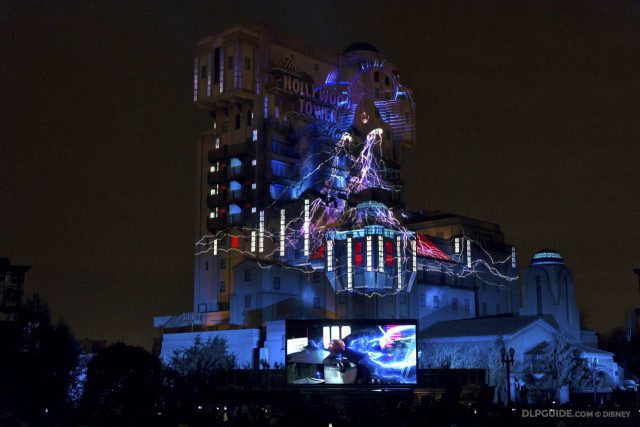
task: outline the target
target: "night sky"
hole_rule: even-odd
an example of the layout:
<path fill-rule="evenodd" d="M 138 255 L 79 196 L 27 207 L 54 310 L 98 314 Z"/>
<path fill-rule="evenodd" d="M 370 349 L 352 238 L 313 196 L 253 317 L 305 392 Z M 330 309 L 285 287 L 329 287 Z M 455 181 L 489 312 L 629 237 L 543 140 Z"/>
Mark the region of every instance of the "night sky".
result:
<path fill-rule="evenodd" d="M 412 89 L 417 106 L 417 146 L 404 162 L 408 207 L 447 211 L 500 224 L 508 242 L 518 247 L 520 267 L 526 266 L 534 251 L 548 247 L 559 251 L 574 270 L 577 298 L 584 325 L 601 333 L 623 324 L 627 310 L 640 304 L 638 280 L 631 270 L 640 266 L 640 3 L 604 1 L 548 2 L 348 2 L 343 0 L 319 6 L 300 2 L 145 2 L 3 1 L 0 6 L 0 254 L 15 263 L 33 266 L 26 279 L 27 293 L 38 292 L 50 303 L 55 318 L 67 320 L 78 338 L 121 340 L 151 348 L 152 316 L 192 310 L 195 225 L 196 140 L 207 125 L 207 114 L 192 105 L 193 55 L 197 40 L 233 25 L 265 22 L 338 51 L 360 39 L 374 44 L 399 70 L 402 82 Z"/>

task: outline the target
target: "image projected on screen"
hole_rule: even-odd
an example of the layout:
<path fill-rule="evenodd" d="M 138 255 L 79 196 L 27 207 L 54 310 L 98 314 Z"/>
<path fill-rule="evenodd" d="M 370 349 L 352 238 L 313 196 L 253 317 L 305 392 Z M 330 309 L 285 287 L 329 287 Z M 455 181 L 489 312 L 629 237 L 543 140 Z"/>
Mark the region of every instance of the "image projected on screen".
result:
<path fill-rule="evenodd" d="M 416 325 L 397 321 L 326 321 L 311 320 L 287 322 L 286 358 L 287 380 L 288 384 L 367 385 L 407 385 L 416 384 Z"/>

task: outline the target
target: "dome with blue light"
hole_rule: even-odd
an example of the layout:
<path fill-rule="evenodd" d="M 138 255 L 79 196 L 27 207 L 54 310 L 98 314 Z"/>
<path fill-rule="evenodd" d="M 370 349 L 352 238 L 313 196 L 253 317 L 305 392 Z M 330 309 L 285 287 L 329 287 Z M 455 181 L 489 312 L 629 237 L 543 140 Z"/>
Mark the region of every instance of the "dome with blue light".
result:
<path fill-rule="evenodd" d="M 564 260 L 560 254 L 556 251 L 549 249 L 544 249 L 539 251 L 534 254 L 531 261 L 531 265 L 547 265 L 551 264 L 560 265 L 564 265 Z"/>

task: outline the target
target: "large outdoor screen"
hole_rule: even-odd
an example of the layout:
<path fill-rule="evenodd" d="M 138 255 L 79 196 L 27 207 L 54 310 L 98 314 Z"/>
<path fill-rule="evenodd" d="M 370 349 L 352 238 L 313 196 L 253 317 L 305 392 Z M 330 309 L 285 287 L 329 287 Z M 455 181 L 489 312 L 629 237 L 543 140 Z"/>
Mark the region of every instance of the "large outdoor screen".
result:
<path fill-rule="evenodd" d="M 416 384 L 416 322 L 404 320 L 287 320 L 286 325 L 286 367 L 288 384 L 305 385 L 407 385 Z"/>

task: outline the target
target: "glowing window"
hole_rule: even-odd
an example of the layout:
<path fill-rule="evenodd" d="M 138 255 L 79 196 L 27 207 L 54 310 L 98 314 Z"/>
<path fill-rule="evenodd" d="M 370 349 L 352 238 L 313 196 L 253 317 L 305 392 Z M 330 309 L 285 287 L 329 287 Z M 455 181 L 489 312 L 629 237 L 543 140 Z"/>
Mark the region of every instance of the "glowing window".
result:
<path fill-rule="evenodd" d="M 461 249 L 461 238 L 457 237 L 454 240 L 454 253 L 460 253 Z"/>
<path fill-rule="evenodd" d="M 514 247 L 512 247 L 511 263 L 511 267 L 515 269 L 517 267 L 516 258 L 516 248 Z"/>
<path fill-rule="evenodd" d="M 466 264 L 468 268 L 471 268 L 472 262 L 472 261 L 471 240 L 468 240 L 466 246 Z"/>
<path fill-rule="evenodd" d="M 213 254 L 215 257 L 218 253 L 218 241 L 216 238 L 213 243 Z"/>
<path fill-rule="evenodd" d="M 253 159 L 251 163 L 252 166 L 256 166 L 257 162 L 256 163 L 256 159 Z"/>
<path fill-rule="evenodd" d="M 219 137 L 215 137 L 215 149 L 219 149 L 220 147 L 220 139 Z"/>
<path fill-rule="evenodd" d="M 333 240 L 327 240 L 327 271 L 331 272 L 332 270 L 333 272 Z"/>
<path fill-rule="evenodd" d="M 252 132 L 252 139 L 253 141 L 257 141 L 258 139 L 258 132 L 255 128 Z"/>
<path fill-rule="evenodd" d="M 251 207 L 251 213 L 256 213 L 256 207 Z"/>
<path fill-rule="evenodd" d="M 255 182 L 251 184 L 253 185 L 251 186 L 252 190 L 256 190 L 257 186 L 257 185 Z"/>

